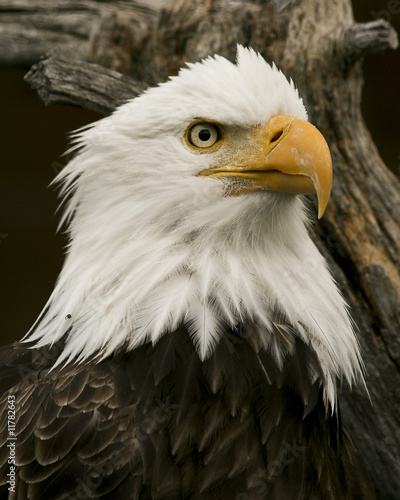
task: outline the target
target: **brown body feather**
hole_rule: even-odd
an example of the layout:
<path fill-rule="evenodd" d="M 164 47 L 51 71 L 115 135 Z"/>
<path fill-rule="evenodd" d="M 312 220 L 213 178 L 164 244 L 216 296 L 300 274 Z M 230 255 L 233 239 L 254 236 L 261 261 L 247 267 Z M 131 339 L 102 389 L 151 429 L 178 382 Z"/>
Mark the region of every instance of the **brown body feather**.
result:
<path fill-rule="evenodd" d="M 36 500 L 45 499 L 193 499 L 345 500 L 374 498 L 372 488 L 356 449 L 342 428 L 339 412 L 326 411 L 320 382 L 310 383 L 310 372 L 319 373 L 318 362 L 311 348 L 298 339 L 280 370 L 271 356 L 260 347 L 256 336 L 228 332 L 210 358 L 201 363 L 187 332 L 183 328 L 166 335 L 154 346 L 146 344 L 131 352 L 121 352 L 98 363 L 94 361 L 50 370 L 63 346 L 55 346 L 51 349 L 29 349 L 26 344 L 17 344 L 0 350 L 2 399 L 1 408 L 1 476 L 0 499 L 8 498 L 7 411 L 8 395 L 14 395 L 16 402 L 16 493 L 9 498 Z"/>

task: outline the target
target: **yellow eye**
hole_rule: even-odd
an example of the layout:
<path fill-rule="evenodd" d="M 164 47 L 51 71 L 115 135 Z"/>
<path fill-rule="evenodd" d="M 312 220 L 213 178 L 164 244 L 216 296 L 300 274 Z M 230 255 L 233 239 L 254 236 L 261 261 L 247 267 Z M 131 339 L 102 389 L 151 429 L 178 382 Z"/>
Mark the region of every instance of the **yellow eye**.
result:
<path fill-rule="evenodd" d="M 219 128 L 215 124 L 205 122 L 201 122 L 197 123 L 190 128 L 187 133 L 187 139 L 189 144 L 197 148 L 208 148 L 214 145 L 220 138 L 220 132 Z"/>

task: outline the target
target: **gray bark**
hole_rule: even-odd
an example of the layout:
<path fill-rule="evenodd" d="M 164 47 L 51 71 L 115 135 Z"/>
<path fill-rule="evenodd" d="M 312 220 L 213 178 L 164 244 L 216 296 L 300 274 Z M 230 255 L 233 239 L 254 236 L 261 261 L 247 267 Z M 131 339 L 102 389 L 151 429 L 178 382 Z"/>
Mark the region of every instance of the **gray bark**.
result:
<path fill-rule="evenodd" d="M 35 64 L 27 74 L 25 78 L 32 88 L 36 90 L 46 105 L 55 104 L 66 104 L 98 112 L 105 115 L 110 113 L 114 109 L 121 104 L 143 92 L 149 85 L 125 76 L 118 72 L 93 63 L 51 55 Z"/>

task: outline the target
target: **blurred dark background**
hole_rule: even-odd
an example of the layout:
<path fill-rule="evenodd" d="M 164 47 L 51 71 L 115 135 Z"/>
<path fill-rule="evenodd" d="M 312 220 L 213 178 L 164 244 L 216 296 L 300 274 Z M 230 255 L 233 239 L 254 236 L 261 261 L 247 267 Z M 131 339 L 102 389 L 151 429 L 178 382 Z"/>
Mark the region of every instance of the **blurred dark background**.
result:
<path fill-rule="evenodd" d="M 95 113 L 65 106 L 53 106 L 46 108 L 38 97 L 22 79 L 28 69 L 0 68 L 0 144 L 2 159 L 0 166 L 0 344 L 5 344 L 22 337 L 31 327 L 50 295 L 64 258 L 65 239 L 63 234 L 55 234 L 59 217 L 56 213 L 58 203 L 56 190 L 48 186 L 67 160 L 60 155 L 67 149 L 69 132 L 101 117 Z M 372 136 L 385 162 L 394 173 L 400 175 L 400 119 L 399 83 L 400 79 L 400 50 L 379 55 L 369 56 L 364 63 L 363 114 Z M 390 0 L 353 0 L 355 19 L 362 22 L 384 17 L 400 32 L 400 5 Z"/>

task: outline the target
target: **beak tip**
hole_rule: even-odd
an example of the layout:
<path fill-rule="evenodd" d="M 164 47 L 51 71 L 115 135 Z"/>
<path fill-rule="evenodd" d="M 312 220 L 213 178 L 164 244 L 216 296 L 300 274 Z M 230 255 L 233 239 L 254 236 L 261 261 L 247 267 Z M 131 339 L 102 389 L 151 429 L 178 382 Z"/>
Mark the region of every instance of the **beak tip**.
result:
<path fill-rule="evenodd" d="M 321 219 L 325 212 L 327 207 L 330 196 L 330 194 L 329 192 L 327 196 L 320 196 L 319 192 L 318 194 L 317 192 L 318 202 L 318 219 Z"/>

